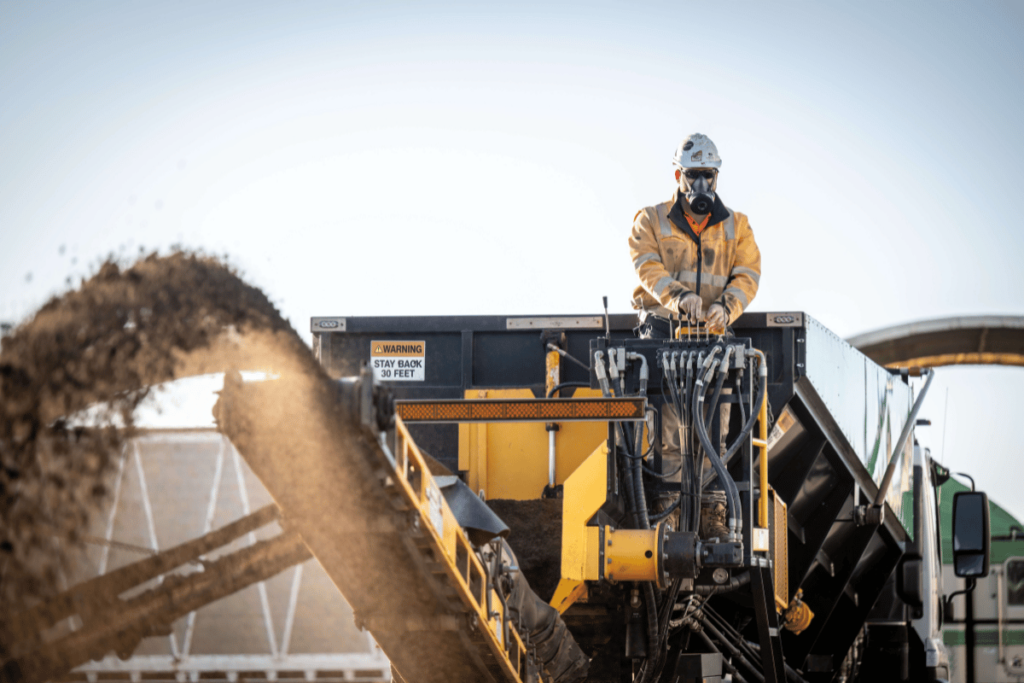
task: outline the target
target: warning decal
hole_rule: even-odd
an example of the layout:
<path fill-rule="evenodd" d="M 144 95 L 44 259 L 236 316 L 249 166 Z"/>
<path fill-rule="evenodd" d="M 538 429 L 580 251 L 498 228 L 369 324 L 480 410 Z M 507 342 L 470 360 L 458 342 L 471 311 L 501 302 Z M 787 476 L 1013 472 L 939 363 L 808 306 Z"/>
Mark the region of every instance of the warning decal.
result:
<path fill-rule="evenodd" d="M 407 341 L 384 340 L 371 342 L 371 365 L 373 373 L 375 379 L 385 381 L 425 381 L 425 341 Z"/>

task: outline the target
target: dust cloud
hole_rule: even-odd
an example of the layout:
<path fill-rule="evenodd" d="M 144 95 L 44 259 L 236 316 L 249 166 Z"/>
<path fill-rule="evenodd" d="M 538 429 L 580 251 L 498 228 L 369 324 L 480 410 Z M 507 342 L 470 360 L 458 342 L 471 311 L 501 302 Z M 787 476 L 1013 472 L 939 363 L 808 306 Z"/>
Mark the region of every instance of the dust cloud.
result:
<path fill-rule="evenodd" d="M 232 269 L 213 256 L 179 251 L 168 256 L 149 255 L 130 265 L 109 260 L 79 288 L 49 300 L 34 316 L 5 335 L 0 346 L 0 613 L 18 610 L 58 591 L 60 573 L 80 545 L 91 515 L 101 509 L 108 493 L 106 484 L 124 446 L 135 433 L 133 413 L 154 385 L 185 376 L 243 368 L 280 372 L 321 373 L 307 347 L 261 291 L 243 282 Z M 90 417 L 86 425 L 71 418 L 88 410 Z"/>

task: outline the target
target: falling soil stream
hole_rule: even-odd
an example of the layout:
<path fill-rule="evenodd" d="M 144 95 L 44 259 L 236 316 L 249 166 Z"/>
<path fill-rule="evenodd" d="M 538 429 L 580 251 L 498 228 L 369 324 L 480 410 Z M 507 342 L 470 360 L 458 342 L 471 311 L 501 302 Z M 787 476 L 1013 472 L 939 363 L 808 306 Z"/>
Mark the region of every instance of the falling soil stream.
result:
<path fill-rule="evenodd" d="M 387 488 L 382 449 L 339 395 L 340 385 L 326 375 L 303 342 L 261 291 L 247 284 L 219 260 L 204 255 L 178 252 L 167 256 L 152 255 L 128 266 L 109 261 L 78 289 L 54 298 L 2 340 L 0 359 L 0 614 L 16 614 L 58 592 L 61 569 L 81 544 L 91 517 L 105 506 L 108 480 L 124 447 L 135 434 L 133 413 L 154 385 L 187 376 L 225 371 L 227 379 L 217 409 L 218 426 L 233 442 L 284 512 L 286 530 L 296 531 L 349 601 L 358 621 L 367 626 L 395 665 L 423 683 L 477 680 L 496 666 L 480 659 L 470 635 L 475 627 L 451 612 L 445 597 L 425 584 L 404 516 Z M 551 549 L 527 542 L 517 549 L 548 595 L 557 581 L 557 565 L 542 562 Z M 0 681 L 42 681 L 51 675 L 30 676 L 19 653 L 5 647 L 3 626 L 0 622 Z M 276 380 L 244 388 L 237 370 L 263 369 Z M 104 654 L 109 646 L 97 646 L 63 658 L 65 669 Z M 153 630 L 144 624 L 125 637 L 126 643 Z M 559 530 L 553 526 L 542 534 L 556 544 Z M 43 661 L 33 671 L 60 671 Z"/>
<path fill-rule="evenodd" d="M 323 375 L 306 346 L 261 291 L 243 282 L 231 269 L 213 257 L 181 252 L 166 256 L 152 255 L 126 267 L 109 260 L 79 288 L 54 298 L 2 340 L 0 351 L 0 614 L 20 609 L 57 591 L 61 566 L 74 554 L 91 515 L 99 510 L 108 494 L 105 483 L 125 444 L 134 434 L 133 413 L 153 385 L 184 376 L 229 370 L 237 367 L 299 373 L 315 377 Z M 70 418 L 89 410 L 87 426 Z"/>

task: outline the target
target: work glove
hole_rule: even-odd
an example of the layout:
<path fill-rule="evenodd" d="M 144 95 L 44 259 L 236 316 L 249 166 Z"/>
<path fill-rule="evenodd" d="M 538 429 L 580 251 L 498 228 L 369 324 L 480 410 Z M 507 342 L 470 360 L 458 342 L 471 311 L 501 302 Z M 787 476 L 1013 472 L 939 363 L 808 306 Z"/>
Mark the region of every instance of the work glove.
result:
<path fill-rule="evenodd" d="M 724 331 L 727 320 L 727 316 L 724 307 L 720 304 L 716 303 L 709 307 L 705 317 L 706 324 L 708 328 L 717 331 Z"/>
<path fill-rule="evenodd" d="M 701 297 L 692 292 L 688 292 L 679 299 L 678 308 L 680 315 L 686 318 L 691 324 L 695 324 L 701 320 L 702 306 L 702 302 Z"/>

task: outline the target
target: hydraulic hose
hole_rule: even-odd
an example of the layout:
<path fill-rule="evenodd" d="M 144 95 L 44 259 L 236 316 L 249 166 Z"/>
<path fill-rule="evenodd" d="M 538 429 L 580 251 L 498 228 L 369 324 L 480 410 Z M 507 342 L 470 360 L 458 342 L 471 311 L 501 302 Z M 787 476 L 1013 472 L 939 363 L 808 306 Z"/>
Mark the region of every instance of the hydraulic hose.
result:
<path fill-rule="evenodd" d="M 681 399 L 678 389 L 680 385 L 680 376 L 681 378 L 680 367 L 681 355 L 679 351 L 674 351 L 666 355 L 669 360 L 669 365 L 671 377 L 670 383 L 674 390 L 673 393 L 674 400 L 677 401 Z"/>
<path fill-rule="evenodd" d="M 659 411 L 654 407 L 648 404 L 647 412 L 650 416 L 650 427 L 648 431 L 647 448 L 643 453 L 642 458 L 645 458 L 653 452 L 656 439 L 660 434 L 660 427 L 661 425 Z"/>
<path fill-rule="evenodd" d="M 601 387 L 602 393 L 606 398 L 611 396 L 611 388 L 609 384 L 607 370 L 604 364 L 603 360 L 605 353 L 599 350 L 594 352 L 594 361 L 595 373 L 598 379 L 599 385 Z"/>
<path fill-rule="evenodd" d="M 697 380 L 694 392 L 696 396 L 693 409 L 693 422 L 698 437 L 709 459 L 725 490 L 728 506 L 728 525 L 731 537 L 737 538 L 741 528 L 739 513 L 740 509 L 740 499 L 737 487 L 711 442 L 703 418 L 704 386 L 706 376 Z"/>
<path fill-rule="evenodd" d="M 696 396 L 699 392 L 702 403 L 706 398 L 706 393 L 710 385 L 711 380 L 721 363 L 721 359 L 714 358 L 721 347 L 714 347 L 711 354 L 706 357 L 702 366 L 699 362 L 696 375 L 697 383 L 702 385 L 698 393 L 696 384 L 695 383 L 693 395 Z M 700 415 L 703 423 L 707 411 L 703 409 Z M 693 396 L 691 396 L 691 404 L 690 408 L 692 412 Z"/>
<path fill-rule="evenodd" d="M 635 499 L 635 493 L 633 485 L 633 468 L 628 464 L 624 463 L 622 467 L 623 489 L 626 496 L 626 510 L 633 528 L 640 528 L 640 522 Z"/>
<path fill-rule="evenodd" d="M 722 459 L 727 466 L 741 446 L 752 431 L 759 413 L 758 409 L 752 409 L 737 438 L 727 450 Z M 757 395 L 753 405 L 759 408 L 765 398 L 767 387 L 767 366 L 764 354 L 759 350 L 755 349 L 750 352 L 759 358 L 759 383 Z M 710 483 L 717 474 L 717 470 L 704 484 Z"/>
<path fill-rule="evenodd" d="M 735 379 L 735 395 L 738 397 L 742 397 L 742 369 L 740 369 Z M 739 399 L 738 403 L 741 416 L 741 425 L 746 423 L 747 416 L 746 407 L 743 401 Z"/>
<path fill-rule="evenodd" d="M 655 658 L 648 657 L 639 673 L 639 677 L 635 679 L 637 683 L 648 683 L 661 680 L 661 676 L 667 660 L 668 648 L 666 643 L 669 633 L 669 623 L 673 607 L 680 591 L 681 584 L 680 579 L 676 578 L 669 588 L 665 599 L 658 615 L 659 633 L 659 641 Z"/>
<path fill-rule="evenodd" d="M 712 362 L 718 354 L 722 351 L 721 347 L 717 345 L 711 348 L 710 353 L 702 359 L 698 358 L 698 366 L 705 371 L 709 368 Z"/>
<path fill-rule="evenodd" d="M 696 492 L 693 503 L 693 516 L 696 521 L 692 531 L 699 531 L 700 509 L 700 498 L 703 488 L 702 477 L 704 457 L 695 450 L 692 473 L 693 481 L 692 488 Z M 696 378 L 704 384 L 699 390 L 701 402 L 707 398 L 707 392 L 714 374 L 721 364 L 720 359 L 714 359 L 714 353 L 705 358 L 705 364 L 697 368 Z M 709 428 L 711 411 L 701 408 L 699 419 L 696 412 L 690 416 L 691 421 L 701 420 L 705 434 Z M 694 397 L 698 394 L 696 383 L 691 398 L 691 410 L 693 410 Z M 701 370 L 705 370 L 702 377 Z M 718 351 L 718 346 L 713 350 Z"/>
<path fill-rule="evenodd" d="M 642 474 L 639 459 L 634 459 L 632 468 L 634 472 L 633 483 L 635 503 L 637 510 L 637 515 L 640 529 L 650 529 L 651 527 L 648 515 L 646 498 L 643 485 Z"/>
<path fill-rule="evenodd" d="M 692 465 L 689 459 L 688 445 L 689 437 L 689 427 L 685 409 L 686 395 L 683 390 L 684 370 L 683 366 L 690 354 L 685 351 L 674 351 L 672 355 L 673 383 L 676 388 L 676 394 L 673 401 L 677 417 L 677 432 L 680 448 L 680 467 L 679 491 L 680 529 L 688 529 L 691 525 L 690 505 L 683 507 L 683 501 L 692 498 Z"/>
<path fill-rule="evenodd" d="M 661 473 L 656 472 L 650 468 L 645 464 L 641 463 L 642 470 L 650 476 L 663 480 L 667 479 L 679 473 L 682 469 L 682 464 L 671 472 Z"/>
<path fill-rule="evenodd" d="M 626 396 L 625 383 L 625 365 L 627 357 L 626 349 L 620 348 L 608 349 L 608 373 L 610 381 L 618 396 Z M 624 436 L 628 451 L 631 444 L 633 448 L 629 454 L 630 458 L 639 459 L 639 455 L 642 451 L 640 437 L 636 437 L 633 423 L 619 425 L 620 431 Z M 642 381 L 644 391 L 646 391 L 646 382 Z M 646 359 L 641 373 L 646 370 Z"/>
<path fill-rule="evenodd" d="M 723 386 L 729 371 L 729 362 L 732 351 L 732 347 L 727 347 L 724 354 L 721 363 L 717 366 L 720 368 L 719 375 L 711 401 L 708 405 L 706 413 L 706 420 L 710 422 L 714 413 L 717 408 Z"/>
<path fill-rule="evenodd" d="M 623 428 L 622 423 L 617 423 L 619 435 L 625 448 L 627 457 L 624 468 L 624 475 L 627 494 L 627 505 L 632 507 L 636 527 L 642 529 L 651 529 L 643 483 L 642 464 L 642 446 L 643 428 L 642 424 L 635 426 L 635 453 L 628 453 L 633 440 L 627 437 L 628 430 Z M 605 354 L 600 351 L 595 352 L 595 370 L 605 396 L 610 394 L 608 376 L 617 383 L 619 395 L 625 395 L 624 370 L 626 359 L 641 361 L 640 380 L 640 394 L 645 397 L 649 378 L 649 371 L 645 356 L 633 353 L 627 354 L 623 348 L 621 354 L 609 354 L 608 372 L 606 376 L 603 359 Z M 660 646 L 659 623 L 656 598 L 652 582 L 643 582 L 643 590 L 647 622 L 648 650 L 652 652 Z M 623 367 L 617 367 L 616 355 Z"/>
<path fill-rule="evenodd" d="M 635 446 L 633 436 L 627 428 L 623 427 L 622 423 L 617 423 L 618 432 L 626 449 L 627 460 L 626 469 L 630 471 L 632 482 L 631 487 L 637 525 L 641 529 L 650 529 L 649 521 L 641 467 L 641 459 L 642 427 L 638 427 Z M 622 354 L 609 354 L 609 375 L 619 384 L 621 396 L 624 392 L 624 381 L 615 360 L 615 355 L 621 355 L 623 366 L 626 358 L 624 349 Z M 598 367 L 599 382 L 603 371 L 603 354 L 600 350 L 595 355 L 595 363 Z M 648 368 L 644 359 L 641 372 Z M 635 453 L 628 452 L 631 446 L 635 447 Z"/>
<path fill-rule="evenodd" d="M 680 505 L 680 530 L 690 530 L 693 525 L 693 517 L 692 513 L 693 507 L 691 501 L 696 498 L 693 486 L 693 464 L 687 454 L 683 454 L 680 464 L 681 475 L 680 476 L 680 493 L 679 497 Z M 688 501 L 686 507 L 682 507 L 684 500 Z"/>
<path fill-rule="evenodd" d="M 732 656 L 744 665 L 744 666 L 758 683 L 764 683 L 764 677 L 762 673 L 757 670 L 757 666 L 749 660 L 739 648 L 735 645 L 713 624 L 708 619 L 704 619 L 702 623 L 705 630 L 728 650 Z"/>
<path fill-rule="evenodd" d="M 657 649 L 660 650 L 660 643 L 657 605 L 652 582 L 646 580 L 643 584 L 644 597 L 647 616 L 647 624 L 649 644 L 648 650 L 649 656 Z M 648 658 L 648 662 L 652 661 Z"/>
<path fill-rule="evenodd" d="M 639 375 L 639 396 L 645 398 L 647 394 L 647 388 L 649 380 L 649 373 L 648 364 L 645 356 L 641 354 L 632 352 L 625 353 L 625 359 L 632 361 L 639 360 L 641 364 Z M 634 438 L 634 455 L 637 459 L 642 460 L 643 446 L 643 427 L 644 423 L 640 422 L 634 426 L 635 431 Z"/>
<path fill-rule="evenodd" d="M 744 573 L 731 577 L 729 582 L 721 585 L 694 585 L 694 592 L 698 595 L 704 597 L 708 597 L 722 593 L 734 591 L 750 583 L 751 578 L 749 572 Z"/>
<path fill-rule="evenodd" d="M 719 630 L 734 644 L 744 653 L 751 662 L 757 662 L 760 660 L 759 651 L 755 651 L 751 648 L 748 640 L 731 624 L 727 621 L 709 604 L 705 602 L 702 612 L 704 619 L 711 619 Z"/>
<path fill-rule="evenodd" d="M 686 485 L 692 500 L 686 515 L 687 524 L 683 528 L 688 531 L 696 532 L 699 526 L 700 512 L 700 500 L 701 486 L 699 474 L 703 462 L 703 458 L 698 462 L 695 452 L 693 433 L 690 416 L 691 410 L 694 373 L 694 365 L 698 356 L 697 352 L 691 350 L 686 355 L 685 388 L 683 392 L 683 409 L 680 414 L 680 422 L 683 426 L 680 438 L 684 458 L 688 466 L 688 479 Z"/>
<path fill-rule="evenodd" d="M 672 513 L 675 509 L 679 507 L 682 499 L 682 497 L 678 497 L 667 509 L 649 516 L 649 520 L 652 522 L 660 521 Z"/>
<path fill-rule="evenodd" d="M 640 458 L 628 451 L 631 441 L 620 423 L 616 423 L 618 437 L 625 450 L 626 462 L 623 468 L 624 487 L 627 495 L 627 508 L 633 508 L 626 511 L 632 514 L 635 527 L 639 529 L 650 529 L 646 506 L 646 501 L 643 489 L 642 474 L 639 466 Z M 611 397 L 607 371 L 604 364 L 604 352 L 597 350 L 594 354 L 595 366 L 595 371 L 605 397 Z M 610 358 L 609 367 L 615 367 L 615 361 Z"/>
<path fill-rule="evenodd" d="M 727 451 L 724 457 L 725 462 L 729 462 L 734 454 L 738 451 L 739 447 L 751 432 L 759 414 L 759 409 L 765 399 L 767 388 L 767 364 L 765 356 L 759 349 L 751 349 L 752 353 L 757 357 L 759 362 L 758 375 L 759 383 L 757 396 L 752 406 L 751 413 L 748 417 L 741 430 L 740 435 L 733 444 Z"/>
<path fill-rule="evenodd" d="M 602 395 L 606 398 L 611 398 L 611 387 L 609 381 L 609 373 L 604 364 L 604 359 L 605 353 L 599 350 L 594 352 L 594 367 L 597 378 L 602 391 Z M 631 439 L 627 438 L 625 430 L 620 422 L 615 422 L 616 430 L 622 444 L 626 447 L 631 443 Z M 615 363 L 614 359 L 610 357 L 609 365 L 613 367 Z"/>
<path fill-rule="evenodd" d="M 702 639 L 707 647 L 713 652 L 722 655 L 722 662 L 723 666 L 731 675 L 733 680 L 737 683 L 746 683 L 746 680 L 740 675 L 738 671 L 721 652 L 703 629 L 697 632 L 698 636 Z M 763 676 L 759 682 L 763 683 Z"/>
<path fill-rule="evenodd" d="M 671 619 L 672 612 L 681 589 L 681 579 L 677 578 L 672 583 L 669 588 L 668 594 L 663 604 L 662 612 L 659 621 L 659 625 L 663 640 L 667 638 L 669 630 L 669 623 Z"/>
<path fill-rule="evenodd" d="M 614 389 L 620 397 L 624 395 L 624 386 L 622 377 L 618 367 L 616 358 L 617 354 L 615 349 L 609 349 L 608 354 L 608 373 Z"/>
<path fill-rule="evenodd" d="M 649 379 L 649 370 L 647 360 L 643 354 L 630 352 L 626 354 L 627 360 L 639 360 L 641 364 L 639 375 L 639 395 L 646 398 Z"/>
<path fill-rule="evenodd" d="M 749 662 L 760 663 L 760 652 L 752 649 L 748 640 L 731 624 L 727 621 L 709 604 L 706 601 L 702 610 L 704 620 L 711 619 L 716 627 L 744 654 Z"/>
<path fill-rule="evenodd" d="M 727 637 L 743 651 L 748 660 L 756 663 L 760 658 L 760 644 L 750 642 L 739 631 L 708 605 L 705 605 L 703 611 L 705 618 L 711 618 L 722 632 Z M 788 663 L 784 662 L 787 678 L 791 683 L 808 683 Z"/>
<path fill-rule="evenodd" d="M 729 535 L 735 539 L 740 531 L 739 508 L 739 490 L 715 450 L 715 446 L 708 435 L 708 431 L 700 418 L 699 411 L 703 398 L 701 395 L 693 406 L 693 419 L 696 424 L 697 437 L 721 482 L 725 489 L 725 496 L 729 509 Z"/>
<path fill-rule="evenodd" d="M 788 663 L 784 662 L 785 670 L 787 679 L 793 683 L 807 683 L 805 679 L 795 670 Z M 747 641 L 748 649 L 754 650 L 754 655 L 760 655 L 760 644 Z"/>
<path fill-rule="evenodd" d="M 684 411 L 688 417 L 690 412 L 689 408 L 690 406 L 692 385 L 694 374 L 694 363 L 697 355 L 692 351 L 687 354 L 686 375 L 686 380 L 684 395 L 685 407 Z"/>
<path fill-rule="evenodd" d="M 634 468 L 631 463 L 639 460 L 627 451 L 631 442 L 627 436 L 622 423 L 616 422 L 616 431 L 619 441 L 626 450 L 627 461 L 624 467 L 624 480 L 627 497 L 627 507 L 632 506 L 631 512 L 634 518 L 634 527 L 645 530 L 650 528 L 646 512 L 646 502 L 643 496 L 642 480 L 638 484 L 637 480 L 642 476 L 638 467 Z M 611 388 L 609 384 L 608 372 L 604 364 L 604 352 L 599 350 L 594 352 L 594 360 L 595 372 L 602 390 L 602 394 L 607 398 L 611 396 Z M 609 366 L 615 368 L 614 358 L 610 358 Z M 617 368 L 613 371 L 617 374 Z"/>
<path fill-rule="evenodd" d="M 662 369 L 663 367 L 662 378 L 668 380 L 669 392 L 673 405 L 679 406 L 680 398 L 677 385 L 678 377 L 673 373 L 671 365 L 674 361 L 674 353 L 665 352 L 662 356 Z"/>
<path fill-rule="evenodd" d="M 547 398 L 552 398 L 557 393 L 566 388 L 581 388 L 583 387 L 590 388 L 590 382 L 571 381 L 573 382 L 563 382 L 556 385 L 547 393 Z"/>
<path fill-rule="evenodd" d="M 644 423 L 640 422 L 639 424 L 634 425 L 633 444 L 633 457 L 642 464 L 644 451 L 643 446 L 643 427 Z"/>

